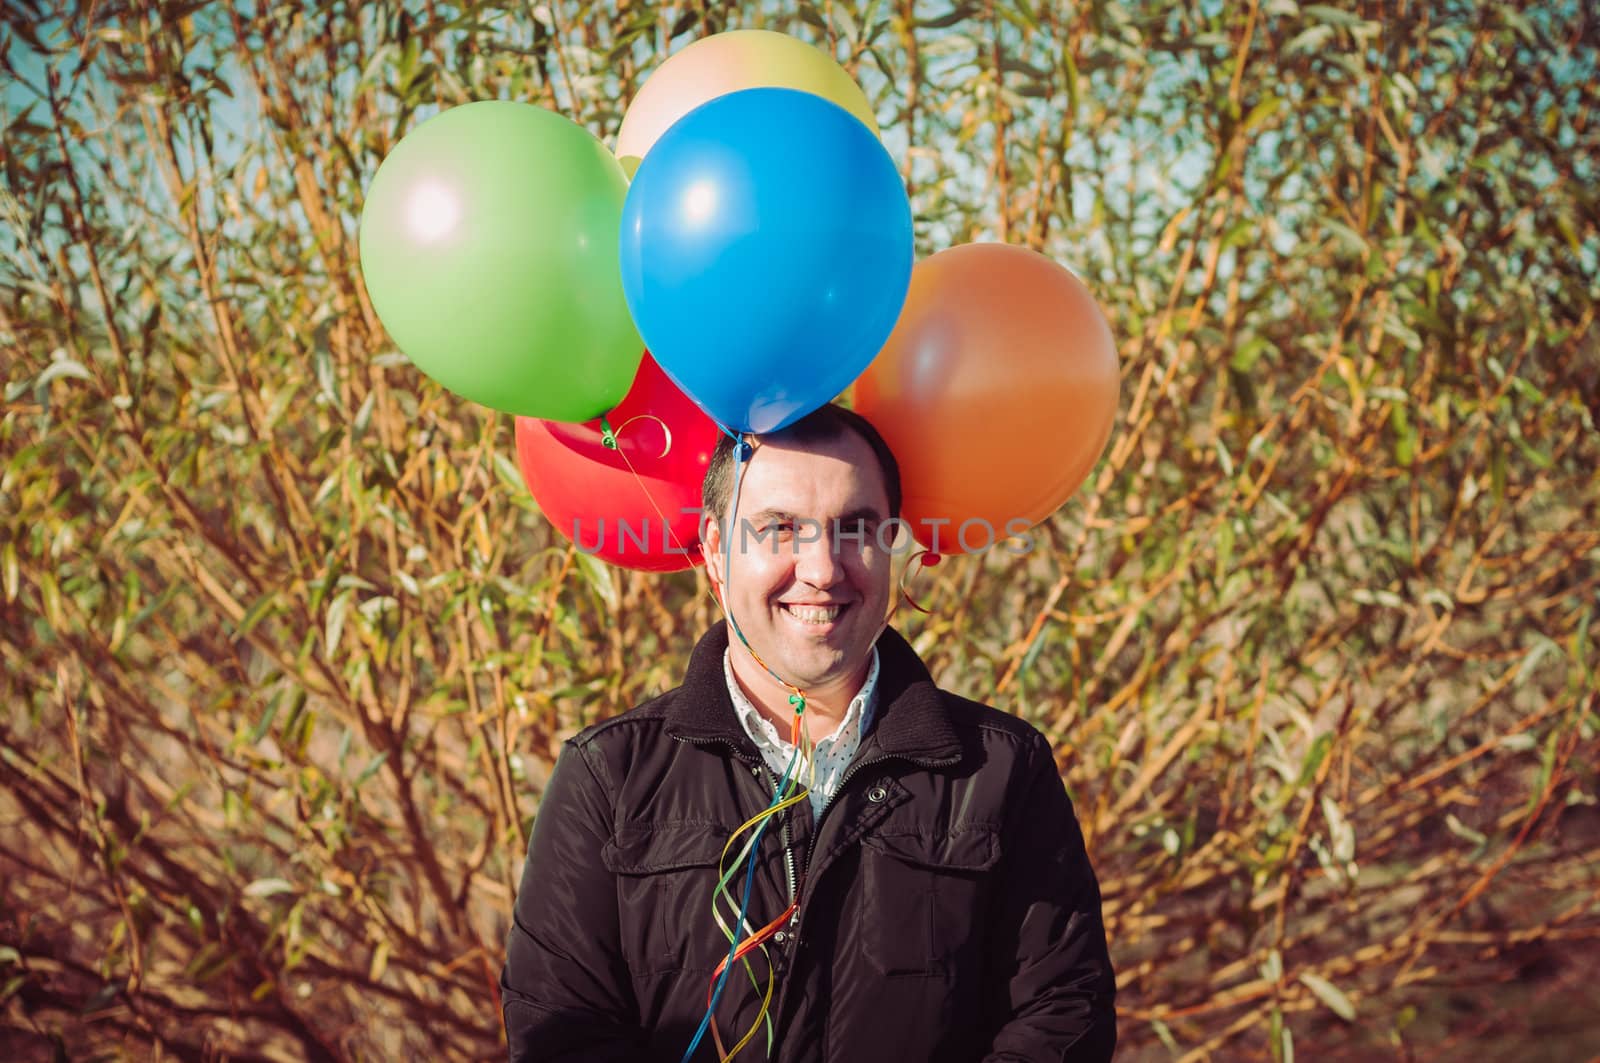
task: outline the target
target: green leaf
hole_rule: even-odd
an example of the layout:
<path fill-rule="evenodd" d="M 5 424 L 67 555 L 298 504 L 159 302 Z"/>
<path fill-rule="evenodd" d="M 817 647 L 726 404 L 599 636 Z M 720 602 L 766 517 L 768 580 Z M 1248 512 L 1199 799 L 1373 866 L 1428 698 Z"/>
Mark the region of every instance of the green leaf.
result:
<path fill-rule="evenodd" d="M 1581 673 L 1580 680 L 1583 689 L 1592 689 L 1593 679 L 1593 667 L 1589 656 L 1592 648 L 1588 633 L 1593 613 L 1593 607 L 1586 608 L 1571 639 L 1571 653 L 1580 665 Z"/>
<path fill-rule="evenodd" d="M 1181 1054 L 1181 1047 L 1175 1038 L 1169 1026 L 1159 1018 L 1151 1018 L 1151 1024 L 1152 1028 L 1158 1038 L 1167 1049 L 1176 1056 Z"/>
<path fill-rule="evenodd" d="M 1321 798 L 1321 806 L 1329 831 L 1329 845 L 1333 858 L 1341 865 L 1347 864 L 1355 858 L 1355 837 L 1354 830 L 1338 804 L 1330 795 L 1324 794 Z"/>
<path fill-rule="evenodd" d="M 1249 373 L 1263 354 L 1272 347 L 1271 342 L 1263 336 L 1253 335 L 1237 349 L 1230 362 L 1231 367 L 1241 373 Z"/>
<path fill-rule="evenodd" d="M 63 619 L 61 611 L 61 594 L 55 575 L 48 570 L 39 575 L 39 587 L 44 615 L 52 630 L 59 632 L 63 630 Z"/>
<path fill-rule="evenodd" d="M 1464 824 L 1452 813 L 1446 813 L 1445 824 L 1449 831 L 1462 839 L 1470 842 L 1480 851 L 1487 846 L 1488 840 L 1486 835 Z"/>
<path fill-rule="evenodd" d="M 92 380 L 92 375 L 82 363 L 74 359 L 64 357 L 51 363 L 34 381 L 35 387 L 42 387 L 59 378 L 68 377 L 85 380 Z"/>
<path fill-rule="evenodd" d="M 15 602 L 20 586 L 20 571 L 15 542 L 7 542 L 0 550 L 0 575 L 3 575 L 4 592 L 7 603 Z"/>
<path fill-rule="evenodd" d="M 1541 403 L 1547 400 L 1544 392 L 1524 377 L 1520 376 L 1511 377 L 1509 386 L 1520 395 L 1536 403 Z"/>
<path fill-rule="evenodd" d="M 1346 995 L 1330 982 L 1318 975 L 1308 972 L 1304 972 L 1299 975 L 1299 980 L 1327 1007 L 1346 1022 L 1353 1022 L 1356 1014 L 1355 1008 Z"/>
<path fill-rule="evenodd" d="M 1514 437 L 1514 441 L 1522 455 L 1539 469 L 1549 469 L 1553 467 L 1554 461 L 1548 454 L 1532 445 L 1519 434 Z"/>
<path fill-rule="evenodd" d="M 1217 531 L 1216 552 L 1216 561 L 1214 577 L 1214 583 L 1221 587 L 1232 560 L 1232 555 L 1235 544 L 1235 532 L 1232 520 L 1224 519 L 1220 524 Z"/>
<path fill-rule="evenodd" d="M 1337 242 L 1345 252 L 1352 255 L 1365 256 L 1369 249 L 1366 239 L 1354 229 L 1332 218 L 1326 217 L 1322 219 L 1322 224 L 1328 228 Z"/>
<path fill-rule="evenodd" d="M 388 750 L 379 753 L 371 759 L 353 781 L 352 788 L 357 790 L 374 775 L 388 758 Z"/>
<path fill-rule="evenodd" d="M 266 735 L 273 721 L 279 710 L 282 695 L 281 691 L 272 697 L 262 715 L 254 728 L 250 733 L 248 740 L 250 744 L 256 744 Z"/>
<path fill-rule="evenodd" d="M 295 887 L 285 879 L 275 877 L 258 879 L 246 886 L 243 891 L 246 896 L 257 898 L 264 898 L 286 893 L 295 892 Z"/>
<path fill-rule="evenodd" d="M 1394 456 L 1397 464 L 1404 468 L 1409 468 L 1414 462 L 1417 454 L 1418 438 L 1405 412 L 1405 407 L 1397 405 L 1393 409 L 1391 415 L 1391 426 L 1395 432 Z"/>
<path fill-rule="evenodd" d="M 336 377 L 331 353 L 326 346 L 318 346 L 313 357 L 313 365 L 320 395 L 324 401 L 335 404 L 339 401 L 336 384 Z"/>
<path fill-rule="evenodd" d="M 1515 752 L 1530 752 L 1538 747 L 1538 741 L 1533 735 L 1526 732 L 1519 732 L 1505 735 L 1499 739 L 1498 745 L 1502 748 Z"/>
<path fill-rule="evenodd" d="M 1554 654 L 1559 658 L 1564 658 L 1565 654 L 1560 645 L 1542 633 L 1532 632 L 1528 636 L 1529 646 L 1513 679 L 1513 687 L 1520 687 L 1534 674 L 1545 657 Z"/>
<path fill-rule="evenodd" d="M 1260 965 L 1259 969 L 1263 979 L 1269 982 L 1276 983 L 1281 980 L 1283 973 L 1282 957 L 1280 951 L 1274 948 L 1269 950 L 1265 961 Z"/>
<path fill-rule="evenodd" d="M 963 1 L 954 4 L 948 12 L 931 18 L 915 20 L 915 26 L 920 29 L 942 29 L 947 28 L 971 17 L 976 11 L 976 5 Z"/>
<path fill-rule="evenodd" d="M 368 426 L 375 404 L 376 390 L 369 390 L 356 415 L 353 422 L 353 435 L 358 437 L 363 434 Z"/>
<path fill-rule="evenodd" d="M 1305 755 L 1297 783 L 1302 786 L 1313 779 L 1332 747 L 1334 736 L 1330 731 L 1318 735 Z"/>
<path fill-rule="evenodd" d="M 514 497 L 523 498 L 531 498 L 519 466 L 506 455 L 496 450 L 493 456 L 493 463 L 495 471 L 500 481 L 514 492 Z"/>
<path fill-rule="evenodd" d="M 1275 1006 L 1271 1009 L 1269 1023 L 1269 1045 L 1276 1063 L 1293 1063 L 1293 1040 L 1288 1028 L 1284 1022 L 1281 1008 Z"/>
<path fill-rule="evenodd" d="M 271 613 L 279 592 L 275 587 L 256 600 L 247 610 L 236 626 L 233 634 L 236 639 L 243 638 L 264 618 Z"/>
<path fill-rule="evenodd" d="M 337 654 L 350 600 L 355 591 L 352 589 L 344 591 L 336 597 L 329 607 L 325 619 L 325 633 L 324 644 L 326 653 L 330 658 Z"/>
<path fill-rule="evenodd" d="M 390 951 L 389 941 L 385 939 L 380 941 L 375 948 L 369 965 L 368 980 L 373 983 L 377 983 L 381 981 L 387 968 Z"/>
<path fill-rule="evenodd" d="M 579 550 L 575 555 L 578 569 L 586 582 L 601 600 L 609 613 L 615 614 L 620 609 L 620 601 L 615 579 L 611 567 L 593 555 Z"/>
<path fill-rule="evenodd" d="M 1538 804 L 1553 774 L 1562 731 L 1552 729 L 1547 735 L 1542 749 L 1540 767 L 1532 786 L 1530 786 L 1527 806 L 1530 810 Z"/>
<path fill-rule="evenodd" d="M 1284 56 L 1291 56 L 1297 54 L 1312 54 L 1321 51 L 1334 36 L 1335 30 L 1330 25 L 1315 25 L 1304 30 L 1293 38 L 1284 48 Z"/>
<path fill-rule="evenodd" d="M 1422 341 L 1420 335 L 1413 329 L 1404 323 L 1397 312 L 1391 312 L 1384 317 L 1383 324 L 1383 331 L 1401 341 L 1408 350 L 1415 351 L 1420 351 L 1422 347 Z"/>
<path fill-rule="evenodd" d="M 854 17 L 849 12 L 848 5 L 840 4 L 832 6 L 832 16 L 838 29 L 838 35 L 840 39 L 848 44 L 858 40 L 860 33 L 859 28 Z"/>
<path fill-rule="evenodd" d="M 1359 16 L 1343 9 L 1321 4 L 1304 5 L 1301 11 L 1304 16 L 1329 25 L 1350 28 L 1362 25 L 1363 21 Z"/>

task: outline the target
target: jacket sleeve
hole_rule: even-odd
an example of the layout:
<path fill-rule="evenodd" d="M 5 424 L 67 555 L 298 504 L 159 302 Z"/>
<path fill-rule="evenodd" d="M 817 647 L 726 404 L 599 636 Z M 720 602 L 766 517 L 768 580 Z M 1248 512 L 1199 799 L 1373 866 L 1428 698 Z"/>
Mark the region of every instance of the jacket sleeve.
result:
<path fill-rule="evenodd" d="M 1020 801 L 1008 809 L 998 885 L 992 916 L 988 972 L 990 1028 L 996 1030 L 985 1058 L 987 1063 L 1045 1061 L 1052 1063 L 1110 1060 L 1116 1043 L 1115 983 L 1103 927 L 1099 887 L 1087 857 L 1083 837 L 1046 740 L 1036 734 L 1027 764 Z"/>
<path fill-rule="evenodd" d="M 508 937 L 506 962 L 501 974 L 502 1006 L 511 1063 L 567 1061 L 601 1063 L 639 1059 L 644 1043 L 621 946 L 614 877 L 601 861 L 601 849 L 612 836 L 612 806 L 582 748 L 568 741 L 558 758 L 536 816 Z"/>

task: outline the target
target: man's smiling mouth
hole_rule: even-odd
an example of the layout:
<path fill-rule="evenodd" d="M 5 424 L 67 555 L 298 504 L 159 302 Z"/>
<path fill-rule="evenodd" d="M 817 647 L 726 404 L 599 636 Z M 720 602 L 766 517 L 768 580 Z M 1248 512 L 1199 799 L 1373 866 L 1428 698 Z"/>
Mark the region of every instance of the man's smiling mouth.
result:
<path fill-rule="evenodd" d="M 781 603 L 785 611 L 802 623 L 821 625 L 835 621 L 848 606 L 842 604 L 820 605 L 812 605 L 792 603 Z"/>

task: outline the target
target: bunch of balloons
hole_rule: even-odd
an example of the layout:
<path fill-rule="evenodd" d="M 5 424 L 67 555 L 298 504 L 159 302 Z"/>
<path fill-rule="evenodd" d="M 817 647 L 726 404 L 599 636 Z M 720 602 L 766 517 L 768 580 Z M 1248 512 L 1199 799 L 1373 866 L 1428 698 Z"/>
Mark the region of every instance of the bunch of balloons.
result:
<path fill-rule="evenodd" d="M 360 224 L 361 263 L 372 303 L 395 342 L 421 370 L 458 395 L 515 415 L 519 468 L 541 508 L 578 547 L 624 566 L 663 572 L 697 563 L 699 485 L 720 431 L 767 433 L 782 428 L 855 386 L 856 406 L 886 436 L 901 462 L 908 519 L 919 542 L 943 554 L 975 547 L 956 531 L 974 521 L 1013 532 L 1043 519 L 1077 489 L 1105 446 L 1117 403 L 1115 345 L 1091 295 L 1067 270 L 1030 250 L 994 244 L 963 245 L 914 264 L 911 204 L 860 88 L 831 57 L 795 37 L 744 29 L 707 37 L 671 57 L 646 81 L 624 116 L 614 154 L 578 124 L 535 105 L 492 100 L 448 109 L 411 132 L 385 159 L 369 189 Z"/>

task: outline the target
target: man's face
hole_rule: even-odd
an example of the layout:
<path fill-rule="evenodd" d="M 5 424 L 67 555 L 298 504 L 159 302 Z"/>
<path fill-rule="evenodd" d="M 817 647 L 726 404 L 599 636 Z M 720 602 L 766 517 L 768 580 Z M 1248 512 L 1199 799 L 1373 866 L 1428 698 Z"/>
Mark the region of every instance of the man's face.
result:
<path fill-rule="evenodd" d="M 723 593 L 724 603 L 757 655 L 785 681 L 810 692 L 850 681 L 862 667 L 883 625 L 889 597 L 891 554 L 879 541 L 879 530 L 891 517 L 881 471 L 869 444 L 851 432 L 829 443 L 800 447 L 780 442 L 761 442 L 745 465 L 735 516 L 724 525 L 710 524 L 707 530 L 708 567 Z M 723 581 L 724 551 L 728 551 L 729 580 Z M 734 636 L 735 654 L 744 651 Z"/>

